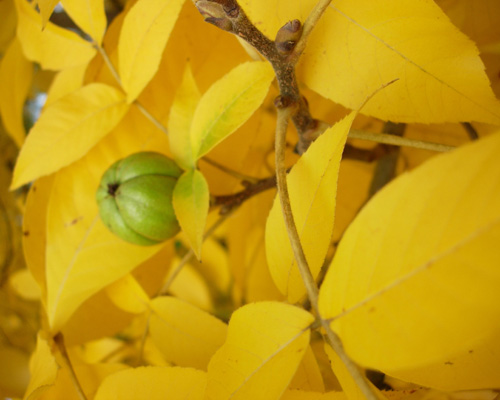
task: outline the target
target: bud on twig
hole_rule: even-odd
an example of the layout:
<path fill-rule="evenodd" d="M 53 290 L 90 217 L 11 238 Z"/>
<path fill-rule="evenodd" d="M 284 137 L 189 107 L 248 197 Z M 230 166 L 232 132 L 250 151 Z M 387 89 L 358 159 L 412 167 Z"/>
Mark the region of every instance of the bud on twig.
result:
<path fill-rule="evenodd" d="M 201 0 L 194 3 L 204 18 L 205 21 L 210 23 L 225 31 L 232 32 L 233 30 L 232 23 L 228 17 L 226 12 L 221 4 L 210 1 Z"/>
<path fill-rule="evenodd" d="M 276 47 L 279 53 L 286 55 L 290 54 L 293 50 L 296 44 L 300 38 L 302 33 L 302 26 L 301 22 L 297 19 L 295 19 L 286 23 L 283 27 L 281 27 L 277 33 L 276 37 L 275 42 Z"/>

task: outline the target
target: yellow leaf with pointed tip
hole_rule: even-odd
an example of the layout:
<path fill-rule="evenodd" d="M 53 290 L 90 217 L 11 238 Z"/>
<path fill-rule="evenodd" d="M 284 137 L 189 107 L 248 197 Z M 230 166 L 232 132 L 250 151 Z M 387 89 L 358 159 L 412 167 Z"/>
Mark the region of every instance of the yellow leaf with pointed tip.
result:
<path fill-rule="evenodd" d="M 86 34 L 90 36 L 97 45 L 101 45 L 107 23 L 103 0 L 61 0 L 63 6 L 65 11 L 71 18 Z"/>
<path fill-rule="evenodd" d="M 124 116 L 128 108 L 123 95 L 121 92 L 107 85 L 99 83 L 92 83 L 62 98 L 44 111 L 32 129 L 22 148 L 17 161 L 14 173 L 12 188 L 16 188 L 37 178 L 52 173 L 84 156 L 92 147 L 115 127 Z"/>
<path fill-rule="evenodd" d="M 192 248 L 199 260 L 201 257 L 201 251 L 205 226 L 209 209 L 210 195 L 208 185 L 202 173 L 197 170 L 188 170 L 177 181 L 173 193 L 173 204 L 176 216 L 180 226 L 188 238 Z"/>
<path fill-rule="evenodd" d="M 197 106 L 200 100 L 201 96 L 193 76 L 190 64 L 187 64 L 181 84 L 176 93 L 170 112 L 168 123 L 169 139 L 171 152 L 175 160 L 182 168 L 187 169 L 195 167 L 191 145 L 190 130 L 192 119 Z"/>
<path fill-rule="evenodd" d="M 116 373 L 127 369 L 127 365 L 115 363 L 107 363 L 105 364 L 99 364 L 85 365 L 87 364 L 74 365 L 74 371 L 85 395 L 87 399 L 92 398 L 100 384 L 105 378 Z M 60 368 L 55 383 L 37 400 L 52 400 L 56 399 L 75 400 L 81 400 L 82 396 L 76 390 L 74 381 L 67 368 Z"/>
<path fill-rule="evenodd" d="M 129 369 L 114 374 L 105 379 L 99 388 L 94 399 L 97 400 L 164 400 L 167 398 L 170 400 L 202 400 L 206 383 L 206 373 L 201 371 L 190 368 L 172 367 L 138 367 L 140 368 Z"/>
<path fill-rule="evenodd" d="M 179 366 L 206 370 L 209 360 L 226 339 L 227 326 L 217 318 L 198 308 L 174 297 L 158 297 L 151 302 L 153 312 L 150 319 L 150 334 L 153 341 L 160 350 L 167 361 Z"/>
<path fill-rule="evenodd" d="M 480 2 L 470 2 L 466 0 L 437 0 L 436 3 L 440 6 L 450 19 L 459 29 L 470 37 L 476 44 L 480 45 L 497 41 L 500 37 L 500 3 L 495 0 L 483 0 Z"/>
<path fill-rule="evenodd" d="M 185 0 L 172 0 L 168 1 L 160 0 L 140 0 L 135 3 L 127 14 L 122 27 L 118 46 L 119 58 L 119 70 L 122 86 L 127 94 L 127 99 L 129 103 L 136 99 L 158 70 L 163 51 Z"/>
<path fill-rule="evenodd" d="M 59 0 L 37 0 L 37 3 L 40 10 L 42 29 L 45 28 L 46 25 L 49 20 L 52 13 L 56 5 L 58 4 Z"/>
<path fill-rule="evenodd" d="M 321 288 L 319 300 L 320 311 L 322 318 L 333 318 L 332 327 L 340 336 L 349 355 L 361 365 L 377 369 L 397 378 L 445 390 L 464 390 L 496 387 L 500 385 L 500 355 L 500 326 L 495 323 L 500 317 L 500 303 L 496 301 L 500 284 L 498 243 L 500 238 L 500 174 L 498 155 L 500 148 L 500 131 L 490 136 L 446 154 L 435 157 L 410 173 L 403 175 L 381 190 L 365 207 L 346 231 Z"/>
<path fill-rule="evenodd" d="M 303 358 L 289 386 L 289 389 L 298 389 L 308 391 L 324 392 L 325 388 L 320 369 L 312 348 L 308 346 Z"/>
<path fill-rule="evenodd" d="M 338 379 L 347 399 L 352 400 L 365 400 L 366 398 L 357 383 L 353 378 L 346 367 L 341 358 L 337 355 L 329 344 L 325 343 L 324 347 L 329 359 L 333 371 L 337 379 Z M 372 390 L 372 393 L 380 400 L 385 400 L 385 398 L 382 394 L 372 383 L 367 381 L 369 386 Z"/>
<path fill-rule="evenodd" d="M 499 125 L 500 121 L 500 104 L 493 93 L 476 45 L 453 25 L 433 0 L 424 0 L 417 3 L 412 0 L 399 1 L 395 4 L 393 0 L 339 0 L 329 6 L 311 34 L 297 74 L 307 86 L 323 96 L 352 109 L 356 107 L 367 95 L 383 84 L 397 78 L 398 82 L 384 90 L 384 94 L 373 100 L 363 109 L 363 113 L 385 120 L 397 122 L 441 122 L 478 121 Z M 305 20 L 316 1 L 310 0 L 295 2 L 284 0 L 243 0 L 241 5 L 252 21 L 259 21 L 259 28 L 270 37 L 274 36 L 279 27 L 291 19 Z"/>
<path fill-rule="evenodd" d="M 15 0 L 18 17 L 17 36 L 22 46 L 25 56 L 30 60 L 39 63 L 43 69 L 59 70 L 88 63 L 96 52 L 91 43 L 86 41 L 75 33 L 66 29 L 63 29 L 49 22 L 42 31 L 41 16 L 32 8 L 29 2 L 22 0 Z"/>
<path fill-rule="evenodd" d="M 290 201 L 295 222 L 306 258 L 313 277 L 316 278 L 321 268 L 329 246 L 333 231 L 337 182 L 341 158 L 348 132 L 357 113 L 353 112 L 345 118 L 324 132 L 309 148 L 289 173 L 287 178 Z M 276 285 L 291 303 L 295 303 L 307 293 L 294 257 L 284 220 L 279 197 L 277 195 L 266 224 L 266 251 L 270 272 Z"/>
<path fill-rule="evenodd" d="M 129 244 L 111 233 L 100 220 L 95 195 L 102 175 L 112 163 L 133 153 L 139 149 L 160 151 L 167 146 L 167 139 L 159 132 L 145 123 L 145 118 L 137 111 L 131 110 L 119 126 L 109 135 L 91 150 L 85 157 L 60 171 L 56 174 L 49 203 L 47 215 L 47 249 L 46 262 L 47 298 L 47 313 L 52 331 L 57 332 L 84 301 L 104 287 L 120 278 L 161 249 L 161 245 L 146 247 Z M 164 139 L 162 149 L 154 139 L 157 135 Z M 138 123 L 141 129 L 137 129 Z"/>
<path fill-rule="evenodd" d="M 208 380 L 205 399 L 210 400 L 239 399 L 259 399 L 263 400 L 278 399 L 287 387 L 295 372 L 308 346 L 310 333 L 309 326 L 315 318 L 309 313 L 299 308 L 284 303 L 272 302 L 262 302 L 245 305 L 234 312 L 229 323 L 227 340 L 212 358 L 208 367 Z"/>
<path fill-rule="evenodd" d="M 45 306 L 46 298 L 45 259 L 46 250 L 45 246 L 46 242 L 46 219 L 49 199 L 52 189 L 53 179 L 53 175 L 37 180 L 31 187 L 25 205 L 25 211 L 23 217 L 23 236 L 22 240 L 24 257 L 28 268 L 39 287 L 41 292 L 41 302 Z"/>
<path fill-rule="evenodd" d="M 52 353 L 48 342 L 38 333 L 36 348 L 30 359 L 30 370 L 31 376 L 30 381 L 25 393 L 24 398 L 26 400 L 35 400 L 39 398 L 42 393 L 48 389 L 55 383 L 57 375 L 58 367 L 57 363 Z"/>
<path fill-rule="evenodd" d="M 83 85 L 85 74 L 87 69 L 87 65 L 83 65 L 65 69 L 58 73 L 54 78 L 47 93 L 47 96 L 44 107 L 46 108 L 61 98 L 80 89 Z"/>
<path fill-rule="evenodd" d="M 107 294 L 116 306 L 127 312 L 138 314 L 148 311 L 150 299 L 141 286 L 131 274 L 127 274 L 110 285 L 106 289 Z"/>
<path fill-rule="evenodd" d="M 239 65 L 213 84 L 202 97 L 194 114 L 191 126 L 191 142 L 194 160 L 198 159 L 209 152 L 214 147 L 232 133 L 246 121 L 262 103 L 274 78 L 274 72 L 268 62 L 258 61 L 260 62 L 247 62 Z"/>
<path fill-rule="evenodd" d="M 23 123 L 23 112 L 24 104 L 30 89 L 33 75 L 33 65 L 24 56 L 18 40 L 14 39 L 10 44 L 3 57 L 0 64 L 0 86 L 2 89 L 0 92 L 0 113 L 3 124 L 6 130 L 14 140 L 20 149 L 25 139 L 26 133 Z"/>

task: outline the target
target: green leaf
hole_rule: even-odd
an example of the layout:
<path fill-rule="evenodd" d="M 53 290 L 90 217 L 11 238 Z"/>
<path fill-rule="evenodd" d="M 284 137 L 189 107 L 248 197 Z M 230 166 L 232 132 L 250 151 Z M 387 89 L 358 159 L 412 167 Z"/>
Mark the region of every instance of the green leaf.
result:
<path fill-rule="evenodd" d="M 191 140 L 194 160 L 197 160 L 210 151 L 219 143 L 231 134 L 249 118 L 264 100 L 274 76 L 271 66 L 266 62 L 247 62 L 236 67 L 211 86 L 207 92 L 203 95 L 194 114 L 191 129 Z"/>
<path fill-rule="evenodd" d="M 198 259 L 201 259 L 201 248 L 203 240 L 203 235 L 209 208 L 210 197 L 208 185 L 202 173 L 197 170 L 188 170 L 178 180 L 174 189 L 173 196 L 173 204 L 176 215 L 183 232 L 185 233 Z"/>

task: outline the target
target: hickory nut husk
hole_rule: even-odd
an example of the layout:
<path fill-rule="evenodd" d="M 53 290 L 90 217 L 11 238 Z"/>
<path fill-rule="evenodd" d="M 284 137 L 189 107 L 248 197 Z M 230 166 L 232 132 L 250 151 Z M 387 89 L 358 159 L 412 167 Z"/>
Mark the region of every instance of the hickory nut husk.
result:
<path fill-rule="evenodd" d="M 105 225 L 115 234 L 125 241 L 140 245 L 155 245 L 172 237 L 180 230 L 172 204 L 172 194 L 177 180 L 183 172 L 174 161 L 162 154 L 154 152 L 139 152 L 131 155 L 113 164 L 103 175 L 96 196 L 101 218 Z"/>

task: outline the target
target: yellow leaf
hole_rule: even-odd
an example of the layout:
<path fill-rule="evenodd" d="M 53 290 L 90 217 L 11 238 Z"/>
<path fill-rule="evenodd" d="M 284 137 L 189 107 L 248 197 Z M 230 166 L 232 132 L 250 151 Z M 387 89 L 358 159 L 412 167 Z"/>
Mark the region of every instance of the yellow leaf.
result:
<path fill-rule="evenodd" d="M 294 218 L 306 258 L 313 277 L 317 276 L 320 270 L 329 246 L 333 231 L 338 173 L 343 150 L 347 136 L 356 112 L 352 112 L 344 119 L 323 133 L 309 148 L 292 169 L 287 178 L 291 205 Z M 289 302 L 294 303 L 301 299 L 307 292 L 304 285 L 293 254 L 284 220 L 279 198 L 277 195 L 266 224 L 266 251 L 270 272 L 276 285 L 288 298 Z"/>
<path fill-rule="evenodd" d="M 272 302 L 263 302 L 245 305 L 233 313 L 229 324 L 227 340 L 212 358 L 208 367 L 208 380 L 206 394 L 206 399 L 222 400 L 227 399 L 278 399 L 285 390 L 293 376 L 309 344 L 309 326 L 314 320 L 313 316 L 304 310 L 284 303 Z"/>
<path fill-rule="evenodd" d="M 188 264 L 183 266 L 179 273 L 177 269 L 180 262 L 180 258 L 174 258 L 171 264 L 169 275 L 167 277 L 167 281 L 171 279 L 174 273 L 178 272 L 173 281 L 169 287 L 168 293 L 191 304 L 204 310 L 211 311 L 213 308 L 211 293 L 207 283 L 196 269 L 192 265 Z"/>
<path fill-rule="evenodd" d="M 229 268 L 227 249 L 216 239 L 209 237 L 203 241 L 202 249 L 203 257 L 202 262 L 194 262 L 192 259 L 191 264 L 195 265 L 196 270 L 200 272 L 208 283 L 223 293 L 228 293 L 231 287 L 232 279 Z"/>
<path fill-rule="evenodd" d="M 5 399 L 16 398 L 21 398 L 23 395 L 29 383 L 30 376 L 29 365 L 29 357 L 24 351 L 16 347 L 3 344 L 0 347 L 0 359 L 5 361 L 0 364 L 0 392 Z"/>
<path fill-rule="evenodd" d="M 46 108 L 61 98 L 76 91 L 82 87 L 85 75 L 87 69 L 87 65 L 83 65 L 75 67 L 64 69 L 57 74 L 54 78 L 47 93 L 46 101 L 44 107 Z"/>
<path fill-rule="evenodd" d="M 166 148 L 166 138 L 155 130 L 149 130 L 146 124 L 138 130 L 136 124 L 142 125 L 146 121 L 138 111 L 132 111 L 115 130 L 90 151 L 85 157 L 60 171 L 56 175 L 50 199 L 47 220 L 47 254 L 46 258 L 47 296 L 47 312 L 52 330 L 55 332 L 60 329 L 81 303 L 102 288 L 128 273 L 135 267 L 158 251 L 162 246 L 143 247 L 129 244 L 111 233 L 100 220 L 95 195 L 102 175 L 112 163 L 140 149 L 162 151 L 154 139 L 159 134 L 163 139 Z"/>
<path fill-rule="evenodd" d="M 194 160 L 197 160 L 207 153 L 220 142 L 232 133 L 246 121 L 262 103 L 268 91 L 270 84 L 274 77 L 273 71 L 268 62 L 246 62 L 238 66 L 225 75 L 218 81 L 214 83 L 202 97 L 194 114 L 191 129 L 191 142 Z"/>
<path fill-rule="evenodd" d="M 127 368 L 124 364 L 111 363 L 107 364 L 99 364 L 87 365 L 83 364 L 74 366 L 75 374 L 84 392 L 88 399 L 92 398 L 100 384 L 106 377 L 124 370 Z M 61 368 L 58 374 L 55 382 L 38 400 L 52 400 L 56 399 L 73 400 L 81 400 L 81 395 L 76 391 L 74 382 L 71 377 L 67 368 Z"/>
<path fill-rule="evenodd" d="M 158 297 L 151 302 L 153 311 L 150 321 L 150 334 L 154 343 L 162 352 L 167 361 L 179 366 L 206 370 L 209 361 L 218 348 L 223 344 L 226 338 L 227 327 L 222 321 L 190 304 L 173 297 Z"/>
<path fill-rule="evenodd" d="M 30 271 L 26 269 L 22 269 L 17 271 L 9 276 L 9 282 L 18 295 L 25 299 L 35 301 L 41 299 L 41 290 Z"/>
<path fill-rule="evenodd" d="M 130 324 L 134 315 L 126 312 L 116 306 L 109 298 L 105 290 L 101 290 L 83 302 L 71 316 L 64 326 L 61 331 L 64 336 L 64 341 L 67 347 L 85 344 L 85 347 L 88 342 L 94 340 L 107 336 L 112 336 L 116 335 Z"/>
<path fill-rule="evenodd" d="M 118 46 L 119 58 L 119 69 L 122 86 L 127 94 L 127 101 L 131 102 L 136 99 L 158 70 L 163 51 L 180 12 L 184 0 L 152 0 L 148 1 L 140 0 L 130 10 L 125 18 L 121 32 Z"/>
<path fill-rule="evenodd" d="M 164 400 L 167 398 L 170 400 L 202 400 L 206 383 L 206 373 L 191 368 L 169 367 L 139 367 L 141 368 L 130 369 L 113 374 L 104 380 L 96 393 L 95 400 Z"/>
<path fill-rule="evenodd" d="M 197 170 L 188 170 L 178 180 L 175 186 L 173 194 L 173 204 L 176 216 L 183 231 L 186 235 L 198 259 L 201 259 L 201 248 L 203 239 L 203 235 L 209 208 L 210 195 L 208 185 L 202 173 Z"/>
<path fill-rule="evenodd" d="M 398 82 L 384 90 L 384 94 L 373 100 L 363 109 L 363 113 L 385 120 L 400 122 L 455 122 L 472 120 L 496 124 L 500 124 L 500 103 L 495 99 L 476 45 L 457 29 L 433 1 L 427 0 L 416 3 L 411 0 L 398 1 L 384 0 L 374 2 L 367 0 L 340 0 L 330 5 L 313 31 L 301 62 L 299 76 L 308 86 L 323 96 L 350 108 L 354 108 L 370 93 L 383 84 L 397 78 Z M 277 29 L 291 19 L 298 18 L 303 22 L 316 1 L 312 0 L 293 2 L 284 0 L 258 1 L 244 0 L 241 4 L 252 20 L 259 21 L 259 27 L 270 37 L 274 37 Z"/>
<path fill-rule="evenodd" d="M 377 194 L 357 217 L 345 233 L 320 291 L 320 311 L 323 318 L 333 318 L 332 327 L 341 337 L 348 354 L 361 365 L 374 368 L 401 379 L 445 390 L 460 390 L 499 387 L 500 329 L 496 322 L 500 317 L 500 303 L 495 301 L 500 283 L 498 243 L 500 239 L 500 186 L 496 184 L 500 179 L 498 156 L 500 149 L 500 132 L 446 154 L 435 157 L 412 172 L 402 176 Z"/>
<path fill-rule="evenodd" d="M 284 394 L 279 400 L 347 400 L 348 398 L 344 392 L 337 392 L 333 391 L 325 393 L 307 391 L 297 390 L 287 390 Z"/>
<path fill-rule="evenodd" d="M 42 23 L 42 30 L 46 25 L 56 5 L 58 4 L 59 0 L 37 0 L 37 3 L 40 10 L 41 19 Z"/>
<path fill-rule="evenodd" d="M 96 52 L 90 43 L 81 38 L 75 33 L 57 26 L 49 22 L 42 31 L 41 17 L 31 6 L 29 2 L 22 0 L 15 0 L 18 18 L 17 36 L 22 46 L 25 56 L 30 60 L 39 63 L 43 69 L 58 70 L 80 65 L 88 63 Z"/>
<path fill-rule="evenodd" d="M 385 82 L 399 77 L 399 82 L 387 88 L 383 95 L 372 101 L 364 108 L 363 113 L 387 120 L 399 122 L 455 122 L 472 120 L 496 124 L 500 124 L 500 103 L 495 99 L 476 45 L 457 29 L 433 1 L 427 1 L 417 4 L 411 0 L 399 1 L 396 8 L 391 0 L 379 1 L 367 8 L 364 1 L 343 1 L 333 4 L 326 14 L 319 32 L 311 38 L 303 65 L 304 80 L 307 85 L 324 96 L 352 108 L 367 94 Z"/>
<path fill-rule="evenodd" d="M 136 314 L 138 314 L 148 311 L 150 299 L 141 286 L 131 274 L 127 274 L 106 288 L 106 292 L 115 305 L 125 311 Z"/>
<path fill-rule="evenodd" d="M 184 169 L 195 168 L 195 162 L 193 156 L 191 146 L 190 131 L 191 123 L 195 111 L 201 96 L 193 76 L 190 64 L 187 64 L 181 84 L 175 95 L 174 101 L 170 110 L 168 125 L 170 148 L 175 161 Z"/>
<path fill-rule="evenodd" d="M 476 44 L 481 45 L 497 41 L 500 37 L 500 3 L 495 0 L 484 0 L 480 2 L 470 2 L 466 0 L 456 0 L 452 1 L 446 0 L 438 0 L 436 3 L 441 7 L 451 20 L 459 29 L 470 37 Z"/>
<path fill-rule="evenodd" d="M 37 178 L 54 172 L 81 158 L 100 140 L 116 126 L 128 109 L 122 93 L 112 87 L 99 83 L 92 83 L 64 97 L 45 110 L 31 131 L 21 150 L 14 173 L 12 188 L 16 188 Z"/>
<path fill-rule="evenodd" d="M 310 346 L 309 346 L 306 351 L 302 360 L 289 386 L 289 389 L 298 389 L 306 391 L 310 391 L 325 392 L 325 387 L 323 381 L 322 375 L 315 356 Z"/>
<path fill-rule="evenodd" d="M 104 6 L 104 2 L 101 0 L 61 0 L 63 6 L 65 11 L 71 18 L 86 34 L 90 36 L 97 45 L 101 45 L 106 28 L 107 21 Z"/>
<path fill-rule="evenodd" d="M 0 52 L 4 53 L 7 47 L 15 36 L 16 30 L 17 21 L 17 17 L 15 8 L 14 4 L 14 0 L 8 0 L 4 1 L 0 1 L 0 14 L 2 17 L 2 29 L 0 29 Z"/>
<path fill-rule="evenodd" d="M 0 68 L 0 86 L 2 89 L 0 92 L 0 113 L 3 124 L 6 130 L 14 140 L 20 149 L 25 139 L 26 133 L 23 123 L 23 110 L 24 104 L 30 89 L 33 75 L 33 65 L 24 56 L 18 40 L 14 39 L 10 44 L 1 61 Z"/>
<path fill-rule="evenodd" d="M 54 384 L 57 376 L 58 366 L 54 357 L 52 354 L 49 343 L 38 333 L 36 348 L 30 360 L 30 370 L 31 376 L 30 381 L 25 393 L 24 398 L 26 400 L 34 400 L 38 399 L 40 395 Z"/>
<path fill-rule="evenodd" d="M 325 343 L 324 347 L 330 361 L 332 369 L 337 379 L 338 379 L 347 399 L 352 400 L 365 400 L 366 398 L 356 382 L 351 375 L 343 362 L 328 343 Z M 369 385 L 372 390 L 379 400 L 384 400 L 385 398 L 379 390 L 370 382 Z"/>
<path fill-rule="evenodd" d="M 41 292 L 41 301 L 44 305 L 46 301 L 45 259 L 46 249 L 45 250 L 46 238 L 46 220 L 49 197 L 52 190 L 53 176 L 49 176 L 37 180 L 31 187 L 25 205 L 25 211 L 23 217 L 23 237 L 22 241 L 24 257 L 28 268 L 39 287 Z"/>

